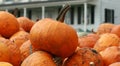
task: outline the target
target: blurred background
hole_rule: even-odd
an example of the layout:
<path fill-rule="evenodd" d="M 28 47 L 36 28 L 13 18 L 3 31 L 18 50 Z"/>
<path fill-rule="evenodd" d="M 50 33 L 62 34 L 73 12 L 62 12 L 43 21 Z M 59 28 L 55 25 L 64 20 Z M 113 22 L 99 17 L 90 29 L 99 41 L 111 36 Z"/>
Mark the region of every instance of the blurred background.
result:
<path fill-rule="evenodd" d="M 75 31 L 82 32 L 91 32 L 92 28 L 95 32 L 97 28 L 101 23 L 109 22 L 107 23 L 119 24 L 120 18 L 119 13 L 120 15 L 120 10 L 119 6 L 120 0 L 0 0 L 0 10 L 3 10 L 9 12 L 13 14 L 17 17 L 18 17 L 22 16 L 27 17 L 32 20 L 35 21 L 38 19 L 49 18 L 56 19 L 57 16 L 62 7 L 66 4 L 68 4 L 72 7 L 71 8 L 67 14 L 66 13 L 65 23 L 66 23 L 71 26 L 75 28 L 77 30 Z"/>

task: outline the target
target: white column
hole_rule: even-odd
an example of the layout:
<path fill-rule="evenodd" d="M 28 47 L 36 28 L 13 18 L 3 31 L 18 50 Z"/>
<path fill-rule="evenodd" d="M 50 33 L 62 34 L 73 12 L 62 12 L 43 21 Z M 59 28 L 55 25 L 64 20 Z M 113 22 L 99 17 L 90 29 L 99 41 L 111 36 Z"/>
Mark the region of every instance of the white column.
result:
<path fill-rule="evenodd" d="M 4 10 L 7 12 L 8 12 L 8 9 Z"/>
<path fill-rule="evenodd" d="M 42 19 L 46 18 L 45 17 L 45 6 L 42 6 Z"/>
<path fill-rule="evenodd" d="M 23 16 L 26 17 L 27 15 L 27 10 L 28 9 L 24 8 L 24 12 Z"/>
<path fill-rule="evenodd" d="M 87 3 L 84 3 L 84 32 L 88 31 L 87 30 Z"/>
<path fill-rule="evenodd" d="M 75 7 L 74 18 L 74 25 L 77 25 L 78 27 L 78 17 L 79 19 L 78 14 L 77 7 Z"/>

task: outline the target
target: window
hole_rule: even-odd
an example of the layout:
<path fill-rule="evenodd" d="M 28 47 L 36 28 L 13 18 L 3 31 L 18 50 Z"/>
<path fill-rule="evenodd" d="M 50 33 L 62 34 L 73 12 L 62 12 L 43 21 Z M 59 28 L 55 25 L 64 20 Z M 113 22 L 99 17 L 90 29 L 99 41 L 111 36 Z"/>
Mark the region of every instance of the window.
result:
<path fill-rule="evenodd" d="M 32 15 L 32 10 L 30 9 L 27 11 L 28 15 L 27 15 L 29 19 L 33 18 L 31 17 Z"/>
<path fill-rule="evenodd" d="M 87 20 L 88 23 L 86 24 L 94 24 L 94 11 L 95 13 L 94 9 L 95 11 L 95 6 L 93 5 L 89 5 L 88 3 L 87 12 L 88 10 L 87 16 L 88 20 L 87 18 L 88 22 Z M 78 8 L 78 24 L 83 24 L 84 22 L 84 5 L 80 5 Z"/>
<path fill-rule="evenodd" d="M 83 22 L 84 18 L 84 10 L 83 5 L 80 5 L 78 8 L 78 24 L 83 24 L 84 20 Z"/>
<path fill-rule="evenodd" d="M 114 23 L 114 10 L 112 9 L 105 9 L 105 23 L 109 22 L 110 23 Z"/>
<path fill-rule="evenodd" d="M 65 22 L 68 24 L 73 25 L 74 23 L 74 7 L 72 5 L 69 11 L 68 11 L 65 17 Z"/>

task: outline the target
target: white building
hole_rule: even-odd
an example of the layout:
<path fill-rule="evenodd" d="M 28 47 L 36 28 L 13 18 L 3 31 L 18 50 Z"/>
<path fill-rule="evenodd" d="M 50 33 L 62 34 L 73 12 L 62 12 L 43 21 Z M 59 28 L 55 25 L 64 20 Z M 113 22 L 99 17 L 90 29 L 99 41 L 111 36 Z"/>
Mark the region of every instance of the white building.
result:
<path fill-rule="evenodd" d="M 16 7 L 18 10 L 17 17 L 24 16 L 25 16 L 33 20 L 45 18 L 51 18 L 56 19 L 57 16 L 60 10 L 65 4 L 69 4 L 71 5 L 71 9 L 67 13 L 65 20 L 66 23 L 72 26 L 78 31 L 82 30 L 81 29 L 85 31 L 90 30 L 93 28 L 95 31 L 99 25 L 100 24 L 104 22 L 108 22 L 116 24 L 120 24 L 120 7 L 119 9 L 120 4 L 120 0 L 0 0 L 0 10 L 3 10 L 8 11 L 12 13 L 13 13 L 13 11 Z"/>

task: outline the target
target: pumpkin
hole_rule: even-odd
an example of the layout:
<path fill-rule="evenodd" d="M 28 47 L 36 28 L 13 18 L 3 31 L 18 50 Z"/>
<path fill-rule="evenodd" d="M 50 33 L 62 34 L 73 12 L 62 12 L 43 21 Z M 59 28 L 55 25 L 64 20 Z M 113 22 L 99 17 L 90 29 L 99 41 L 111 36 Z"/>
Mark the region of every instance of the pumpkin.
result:
<path fill-rule="evenodd" d="M 100 53 L 102 57 L 104 62 L 104 66 L 107 66 L 115 62 L 120 62 L 120 48 L 119 48 L 115 46 L 111 46 L 113 47 L 109 47 L 102 51 Z"/>
<path fill-rule="evenodd" d="M 62 58 L 68 57 L 69 56 L 73 54 L 78 44 L 78 38 L 77 33 L 74 28 L 64 23 L 63 24 L 64 19 L 62 15 L 61 17 L 58 18 L 58 22 L 57 20 L 54 20 L 50 18 L 45 18 L 40 20 L 36 23 L 35 23 L 30 32 L 30 40 L 32 44 L 35 48 L 39 50 L 43 50 L 51 53 L 56 56 L 58 56 Z M 65 12 L 69 7 L 68 5 L 65 9 Z"/>
<path fill-rule="evenodd" d="M 80 49 L 77 48 L 76 52 L 71 56 L 67 58 L 68 59 L 64 61 L 63 66 L 90 66 L 91 64 L 92 61 L 94 64 L 94 66 L 104 66 L 103 63 L 102 57 L 101 56 L 98 52 L 91 48 L 78 48 Z"/>
<path fill-rule="evenodd" d="M 20 31 L 16 33 L 10 37 L 10 40 L 15 43 L 18 47 L 19 48 L 23 43 L 29 39 L 29 33 L 28 33 L 24 31 Z"/>
<path fill-rule="evenodd" d="M 0 37 L 0 42 L 4 43 L 7 47 L 9 49 L 10 55 L 10 59 L 9 59 L 11 64 L 13 64 L 15 66 L 20 66 L 21 60 L 21 56 L 20 49 L 15 45 L 17 44 L 15 44 L 11 41 L 2 37 Z"/>
<path fill-rule="evenodd" d="M 96 34 L 89 34 L 86 36 L 80 37 L 78 38 L 79 46 L 79 47 L 83 48 L 84 47 L 88 47 L 93 48 L 99 38 L 100 37 Z"/>
<path fill-rule="evenodd" d="M 34 52 L 35 52 L 35 50 L 30 41 L 31 40 L 29 40 L 25 41 L 21 46 L 20 49 L 21 55 L 21 59 L 22 61 L 26 58 L 31 54 Z"/>
<path fill-rule="evenodd" d="M 0 66 L 13 66 L 13 65 L 7 62 L 0 62 Z"/>
<path fill-rule="evenodd" d="M 120 62 L 116 62 L 109 65 L 110 66 L 120 66 Z"/>
<path fill-rule="evenodd" d="M 98 51 L 99 52 L 107 48 L 107 47 L 114 46 L 118 46 L 120 41 L 119 37 L 117 35 L 109 33 L 104 33 L 106 34 L 102 34 L 99 39 L 94 46 L 94 49 Z"/>
<path fill-rule="evenodd" d="M 19 23 L 21 28 L 22 28 L 27 32 L 29 32 L 34 24 L 34 22 L 28 18 L 26 17 L 21 17 L 17 18 L 17 19 Z"/>
<path fill-rule="evenodd" d="M 118 47 L 120 48 L 120 43 Z"/>
<path fill-rule="evenodd" d="M 119 38 L 120 36 L 120 25 L 116 25 L 116 26 L 112 28 L 111 33 L 116 34 Z"/>
<path fill-rule="evenodd" d="M 110 33 L 112 29 L 115 25 L 110 23 L 104 23 L 100 24 L 97 30 L 97 34 L 100 35 L 106 33 Z"/>
<path fill-rule="evenodd" d="M 0 63 L 2 61 L 6 62 L 10 62 L 10 53 L 8 48 L 4 43 L 0 42 Z"/>
<path fill-rule="evenodd" d="M 56 65 L 53 60 L 51 55 L 48 53 L 44 51 L 37 51 L 27 57 L 22 63 L 21 66 L 56 66 Z"/>
<path fill-rule="evenodd" d="M 20 27 L 19 30 L 22 31 L 26 31 L 24 29 Z"/>
<path fill-rule="evenodd" d="M 0 11 L 0 34 L 4 37 L 8 38 L 18 31 L 19 31 L 19 24 L 16 18 L 16 17 L 9 13 L 4 11 Z"/>

